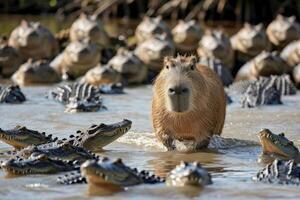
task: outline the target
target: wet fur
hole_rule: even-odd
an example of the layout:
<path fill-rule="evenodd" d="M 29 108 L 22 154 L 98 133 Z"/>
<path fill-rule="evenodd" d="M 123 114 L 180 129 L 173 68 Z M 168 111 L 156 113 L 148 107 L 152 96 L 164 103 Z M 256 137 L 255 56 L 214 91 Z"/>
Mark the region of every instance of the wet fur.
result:
<path fill-rule="evenodd" d="M 164 68 L 160 73 L 157 78 L 154 85 L 154 93 L 152 101 L 152 121 L 155 133 L 158 139 L 170 150 L 174 149 L 173 141 L 174 139 L 183 140 L 194 140 L 197 144 L 195 148 L 201 148 L 206 147 L 212 135 L 216 134 L 220 135 L 222 131 L 224 123 L 226 110 L 226 100 L 224 90 L 221 82 L 216 74 L 209 68 L 203 65 L 194 63 L 196 69 L 180 74 L 180 77 L 170 77 L 178 80 L 178 78 L 182 81 L 185 81 L 192 86 L 191 91 L 190 110 L 183 113 L 177 113 L 168 111 L 166 97 L 166 79 L 170 74 L 166 67 L 166 62 L 172 62 L 175 60 L 178 65 L 183 63 L 189 65 L 195 60 L 195 57 L 188 57 L 180 56 L 176 58 L 166 58 L 165 61 Z M 176 65 L 174 66 L 180 68 L 180 66 Z"/>

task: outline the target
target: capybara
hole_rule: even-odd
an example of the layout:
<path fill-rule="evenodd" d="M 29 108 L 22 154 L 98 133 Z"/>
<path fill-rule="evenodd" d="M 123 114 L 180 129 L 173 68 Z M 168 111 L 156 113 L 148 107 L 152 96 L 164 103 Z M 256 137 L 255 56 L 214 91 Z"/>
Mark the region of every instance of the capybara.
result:
<path fill-rule="evenodd" d="M 152 121 L 155 133 L 158 139 L 166 146 L 168 150 L 176 150 L 175 141 L 194 141 L 193 149 L 200 149 L 208 146 L 210 138 L 214 133 L 220 135 L 222 131 L 224 123 L 226 110 L 226 101 L 224 89 L 220 80 L 213 70 L 204 65 L 198 64 L 195 56 L 185 57 L 187 56 L 177 56 L 176 58 L 172 57 L 165 57 L 164 62 L 164 66 L 154 83 L 154 87 L 152 103 Z"/>

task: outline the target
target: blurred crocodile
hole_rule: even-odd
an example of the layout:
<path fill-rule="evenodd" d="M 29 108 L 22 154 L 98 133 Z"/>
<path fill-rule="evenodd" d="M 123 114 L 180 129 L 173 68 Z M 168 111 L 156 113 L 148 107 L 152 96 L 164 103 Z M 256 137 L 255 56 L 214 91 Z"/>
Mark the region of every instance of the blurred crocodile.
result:
<path fill-rule="evenodd" d="M 262 154 L 263 152 L 262 158 L 265 155 L 273 157 L 278 157 L 278 156 L 282 159 L 288 160 L 293 159 L 297 162 L 299 162 L 300 160 L 300 154 L 298 148 L 294 145 L 292 141 L 288 140 L 283 133 L 278 134 L 278 135 L 273 133 L 268 129 L 262 129 L 258 134 L 259 139 L 262 147 Z"/>
<path fill-rule="evenodd" d="M 66 107 L 66 111 L 69 112 L 92 111 L 96 111 L 102 108 L 105 108 L 102 103 L 101 92 L 98 87 L 91 85 L 87 83 L 79 83 L 75 82 L 75 83 L 59 86 L 53 90 L 51 90 L 49 95 L 53 97 L 53 99 L 65 105 Z"/>
<path fill-rule="evenodd" d="M 0 86 L 0 103 L 21 103 L 25 101 L 26 99 L 25 95 L 22 92 L 19 86 L 17 85 L 9 85 L 11 86 L 3 87 Z"/>
<path fill-rule="evenodd" d="M 242 107 L 245 108 L 245 107 L 250 108 L 256 107 L 262 105 L 273 105 L 282 104 L 280 92 L 274 87 L 272 86 L 265 86 L 259 82 L 255 82 L 250 84 L 247 89 L 241 100 Z"/>
<path fill-rule="evenodd" d="M 253 178 L 254 181 L 258 181 L 268 183 L 288 184 L 299 185 L 300 183 L 300 166 L 297 165 L 296 161 L 292 160 L 287 161 L 275 159 L 273 163 L 269 164 L 257 173 Z"/>
<path fill-rule="evenodd" d="M 281 95 L 293 95 L 297 93 L 297 89 L 291 80 L 289 75 L 284 74 L 284 75 L 279 76 L 273 75 L 269 77 L 265 77 L 261 76 L 257 78 L 259 79 L 253 80 L 248 80 L 235 82 L 231 85 L 229 87 L 227 90 L 228 93 L 233 96 L 243 95 L 251 84 L 258 82 L 264 86 L 262 87 L 274 87 L 278 90 Z"/>

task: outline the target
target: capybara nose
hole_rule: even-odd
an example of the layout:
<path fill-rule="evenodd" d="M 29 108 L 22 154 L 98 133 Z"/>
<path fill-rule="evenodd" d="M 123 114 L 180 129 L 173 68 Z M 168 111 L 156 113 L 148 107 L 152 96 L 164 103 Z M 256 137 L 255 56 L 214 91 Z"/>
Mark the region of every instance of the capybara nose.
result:
<path fill-rule="evenodd" d="M 170 96 L 174 95 L 178 95 L 187 94 L 189 91 L 189 89 L 185 87 L 179 86 L 174 86 L 176 87 L 171 87 L 168 89 L 168 93 Z"/>

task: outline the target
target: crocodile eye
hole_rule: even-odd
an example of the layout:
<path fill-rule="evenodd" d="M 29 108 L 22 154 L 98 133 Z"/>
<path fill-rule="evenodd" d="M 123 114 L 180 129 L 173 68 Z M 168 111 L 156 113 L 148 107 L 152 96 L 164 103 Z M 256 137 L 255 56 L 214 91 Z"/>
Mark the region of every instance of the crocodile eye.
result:
<path fill-rule="evenodd" d="M 284 137 L 285 137 L 284 133 L 280 133 L 279 136 Z"/>

